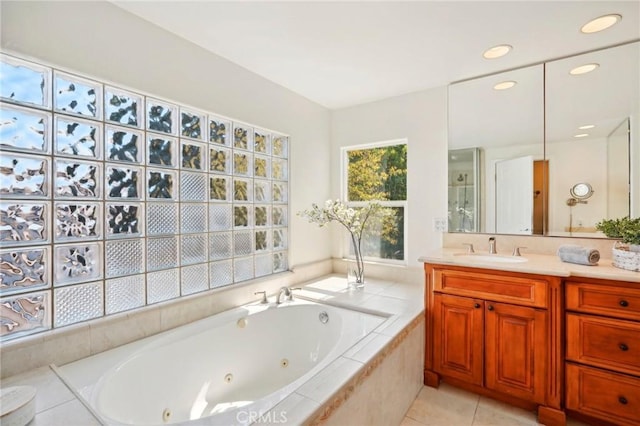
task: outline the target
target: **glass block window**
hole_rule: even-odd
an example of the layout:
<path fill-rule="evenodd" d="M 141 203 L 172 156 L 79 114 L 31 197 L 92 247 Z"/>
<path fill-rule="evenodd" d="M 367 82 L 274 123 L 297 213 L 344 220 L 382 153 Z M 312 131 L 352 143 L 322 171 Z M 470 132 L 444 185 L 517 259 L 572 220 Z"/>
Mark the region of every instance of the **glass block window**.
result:
<path fill-rule="evenodd" d="M 0 315 L 0 340 L 8 340 L 192 294 L 287 270 L 288 266 L 289 136 L 241 122 L 92 78 L 0 53 L 0 216 Z"/>

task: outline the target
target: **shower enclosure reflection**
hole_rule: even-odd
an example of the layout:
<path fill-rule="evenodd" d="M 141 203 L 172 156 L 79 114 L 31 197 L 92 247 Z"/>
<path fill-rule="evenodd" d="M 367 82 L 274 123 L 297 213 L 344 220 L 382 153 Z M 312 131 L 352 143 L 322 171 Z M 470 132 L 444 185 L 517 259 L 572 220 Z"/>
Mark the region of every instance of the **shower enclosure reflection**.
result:
<path fill-rule="evenodd" d="M 480 232 L 479 224 L 480 220 L 480 148 L 469 148 L 468 149 L 450 150 L 448 164 L 449 175 L 448 180 L 448 228 L 450 232 Z"/>

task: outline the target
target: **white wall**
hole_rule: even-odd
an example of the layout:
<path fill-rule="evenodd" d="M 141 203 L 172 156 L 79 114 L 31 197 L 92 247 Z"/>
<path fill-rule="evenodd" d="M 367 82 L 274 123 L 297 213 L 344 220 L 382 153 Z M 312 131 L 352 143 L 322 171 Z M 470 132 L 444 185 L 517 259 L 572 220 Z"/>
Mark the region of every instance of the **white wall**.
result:
<path fill-rule="evenodd" d="M 1 1 L 1 27 L 0 41 L 3 51 L 48 62 L 52 65 L 85 74 L 139 91 L 274 130 L 287 133 L 291 136 L 290 153 L 290 207 L 290 266 L 330 258 L 330 235 L 296 217 L 295 212 L 306 208 L 314 201 L 328 198 L 330 194 L 330 161 L 329 140 L 330 114 L 327 109 L 174 35 L 107 2 L 47 2 Z"/>
<path fill-rule="evenodd" d="M 573 216 L 573 226 L 594 227 L 596 223 L 607 216 L 607 144 L 605 139 L 592 139 L 590 140 L 573 140 L 547 144 L 546 153 L 549 160 L 549 205 L 549 232 L 553 235 L 565 235 L 566 230 L 569 226 L 570 212 Z M 571 208 L 565 203 L 571 196 L 569 191 L 575 184 L 581 182 L 589 183 L 594 191 L 593 196 L 587 200 L 588 204 L 579 204 Z"/>
<path fill-rule="evenodd" d="M 630 136 L 631 144 L 630 148 L 631 168 L 630 174 L 631 190 L 631 217 L 640 217 L 640 112 L 639 112 L 630 116 Z"/>
<path fill-rule="evenodd" d="M 408 142 L 408 176 L 407 187 L 408 252 L 405 256 L 410 267 L 422 266 L 416 259 L 428 251 L 441 247 L 442 233 L 433 231 L 433 221 L 435 217 L 447 218 L 447 94 L 446 87 L 441 87 L 353 107 L 333 111 L 331 127 L 331 165 L 332 173 L 331 190 L 333 199 L 340 196 L 340 149 L 347 146 L 406 138 Z M 335 238 L 333 248 L 334 257 L 342 257 L 342 246 L 339 238 Z"/>

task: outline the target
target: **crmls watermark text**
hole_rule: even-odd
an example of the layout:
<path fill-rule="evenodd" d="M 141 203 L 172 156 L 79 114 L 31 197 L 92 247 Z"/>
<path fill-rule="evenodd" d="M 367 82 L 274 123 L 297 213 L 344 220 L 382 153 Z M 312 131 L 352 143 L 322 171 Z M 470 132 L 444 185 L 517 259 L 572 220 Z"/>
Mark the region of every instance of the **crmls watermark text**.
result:
<path fill-rule="evenodd" d="M 255 411 L 238 411 L 236 415 L 236 419 L 239 423 L 244 424 L 251 424 L 257 422 L 262 422 L 274 424 L 283 424 L 287 423 L 287 411 L 275 411 L 273 410 L 266 413 L 262 413 Z"/>

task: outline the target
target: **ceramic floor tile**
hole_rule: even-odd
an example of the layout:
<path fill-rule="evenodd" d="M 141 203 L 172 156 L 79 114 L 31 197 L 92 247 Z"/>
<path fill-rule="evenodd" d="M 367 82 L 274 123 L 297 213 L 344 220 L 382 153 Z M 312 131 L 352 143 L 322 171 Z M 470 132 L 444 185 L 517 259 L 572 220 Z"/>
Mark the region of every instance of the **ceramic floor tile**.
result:
<path fill-rule="evenodd" d="M 516 407 L 511 406 L 505 403 L 483 397 L 480 397 L 477 409 L 473 421 L 472 426 L 538 426 L 536 413 L 527 411 Z"/>
<path fill-rule="evenodd" d="M 37 390 L 35 400 L 36 405 L 35 408 L 37 413 L 39 413 L 75 398 L 74 396 L 64 384 L 47 365 L 29 372 L 13 376 L 2 380 L 2 387 L 17 386 L 34 386 Z"/>
<path fill-rule="evenodd" d="M 453 387 L 443 383 L 436 389 L 424 386 L 399 426 L 456 426 L 460 425 L 483 426 L 538 426 L 536 413 L 521 409 L 502 402 L 479 396 Z M 567 418 L 567 426 L 589 426 L 575 419 Z M 476 411 L 471 410 L 472 405 Z"/>
<path fill-rule="evenodd" d="M 407 416 L 403 418 L 403 419 L 399 426 L 424 426 L 424 423 L 419 422 Z M 452 426 L 454 425 L 450 425 L 448 426 Z"/>
<path fill-rule="evenodd" d="M 424 386 L 407 413 L 406 416 L 427 426 L 471 426 L 473 421 L 474 414 L 479 400 L 479 396 L 469 392 L 452 387 L 444 383 L 437 389 Z"/>

